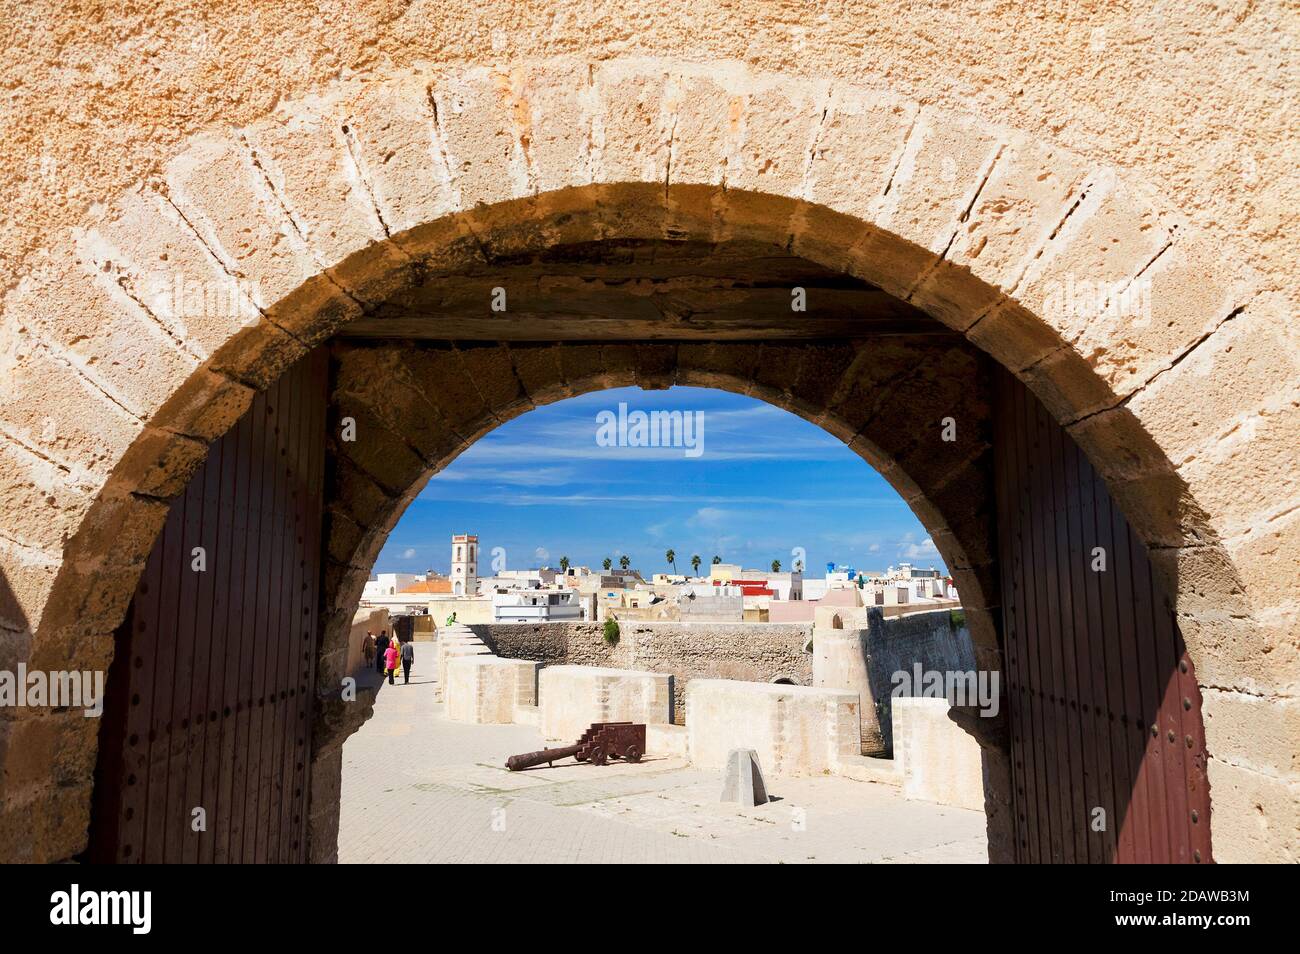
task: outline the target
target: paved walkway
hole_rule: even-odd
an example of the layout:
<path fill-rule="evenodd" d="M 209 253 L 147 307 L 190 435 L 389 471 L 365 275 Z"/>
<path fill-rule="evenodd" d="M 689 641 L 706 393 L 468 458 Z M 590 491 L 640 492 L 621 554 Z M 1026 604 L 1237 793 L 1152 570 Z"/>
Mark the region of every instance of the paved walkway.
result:
<path fill-rule="evenodd" d="M 544 747 L 539 732 L 531 727 L 462 725 L 444 720 L 431 678 L 422 677 L 408 685 L 383 686 L 372 719 L 345 743 L 339 854 L 341 862 L 495 863 L 820 862 L 983 862 L 986 857 L 983 813 L 906 801 L 891 787 L 830 777 L 768 781 L 773 802 L 747 810 L 719 803 L 720 773 L 697 771 L 679 759 L 646 759 L 635 765 L 613 762 L 603 768 L 567 761 L 517 774 L 503 768 L 506 756 Z"/>

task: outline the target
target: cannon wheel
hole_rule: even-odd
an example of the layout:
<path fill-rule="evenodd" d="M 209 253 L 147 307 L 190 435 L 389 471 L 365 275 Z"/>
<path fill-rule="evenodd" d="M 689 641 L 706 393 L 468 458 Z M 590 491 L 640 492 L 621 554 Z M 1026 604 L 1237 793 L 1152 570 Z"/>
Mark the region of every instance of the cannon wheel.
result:
<path fill-rule="evenodd" d="M 624 749 L 623 757 L 626 761 L 634 763 L 640 761 L 643 753 L 635 743 L 631 743 Z"/>
<path fill-rule="evenodd" d="M 581 752 L 576 753 L 574 757 L 578 762 L 583 762 L 588 760 L 588 756 L 585 752 L 579 751 Z"/>
<path fill-rule="evenodd" d="M 594 745 L 588 753 L 588 761 L 595 765 L 601 766 L 606 764 L 607 760 L 607 754 L 605 748 L 600 745 Z"/>

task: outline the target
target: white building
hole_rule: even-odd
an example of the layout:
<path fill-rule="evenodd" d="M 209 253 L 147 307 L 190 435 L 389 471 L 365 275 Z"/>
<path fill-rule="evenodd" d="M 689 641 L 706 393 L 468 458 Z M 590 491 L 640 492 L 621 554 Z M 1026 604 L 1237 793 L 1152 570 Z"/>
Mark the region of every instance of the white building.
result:
<path fill-rule="evenodd" d="M 767 587 L 773 591 L 773 598 L 782 601 L 800 600 L 804 599 L 804 581 L 801 571 L 793 572 L 770 572 L 766 574 Z"/>
<path fill-rule="evenodd" d="M 425 574 L 395 573 L 380 573 L 373 579 L 366 581 L 361 599 L 363 603 L 379 601 L 383 597 L 389 597 L 394 596 L 402 590 L 411 585 L 425 580 Z"/>
<path fill-rule="evenodd" d="M 827 580 L 814 578 L 803 581 L 802 587 L 802 599 L 806 601 L 814 601 L 822 599 L 828 591 L 829 587 Z"/>
<path fill-rule="evenodd" d="M 580 620 L 584 619 L 584 609 L 579 593 L 575 590 L 516 589 L 492 594 L 493 621 L 500 623 L 538 623 L 559 621 Z"/>

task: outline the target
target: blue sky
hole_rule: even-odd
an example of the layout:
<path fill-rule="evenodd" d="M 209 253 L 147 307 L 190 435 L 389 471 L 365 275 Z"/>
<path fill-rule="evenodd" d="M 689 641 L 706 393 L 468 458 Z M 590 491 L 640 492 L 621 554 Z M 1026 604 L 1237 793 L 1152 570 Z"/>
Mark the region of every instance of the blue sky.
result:
<path fill-rule="evenodd" d="M 903 560 L 944 567 L 927 533 L 895 491 L 867 464 L 822 429 L 776 407 L 743 396 L 707 389 L 678 387 L 652 392 L 629 388 L 596 392 L 534 410 L 490 432 L 430 482 L 394 529 L 377 562 L 375 572 L 448 572 L 451 533 L 470 532 L 480 535 L 482 574 L 488 574 L 492 548 L 502 547 L 508 569 L 555 565 L 567 554 L 572 564 L 596 567 L 626 552 L 643 575 L 666 570 L 665 549 L 674 548 L 679 570 L 689 571 L 690 556 L 697 552 L 706 566 L 715 554 L 748 567 L 767 567 L 777 558 L 789 570 L 794 548 L 803 547 L 810 572 L 821 573 L 829 560 L 872 571 Z M 701 454 L 690 458 L 682 447 L 600 446 L 597 441 L 598 416 L 603 410 L 616 414 L 621 401 L 634 410 L 700 412 L 703 424 Z"/>

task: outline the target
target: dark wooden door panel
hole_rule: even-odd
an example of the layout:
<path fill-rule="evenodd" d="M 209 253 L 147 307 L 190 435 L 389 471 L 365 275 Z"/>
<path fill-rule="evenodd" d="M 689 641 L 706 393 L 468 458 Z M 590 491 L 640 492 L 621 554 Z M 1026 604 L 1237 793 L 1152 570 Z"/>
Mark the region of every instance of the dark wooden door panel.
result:
<path fill-rule="evenodd" d="M 1017 853 L 1024 862 L 1211 862 L 1210 818 L 1200 694 L 1168 597 L 1159 590 L 1146 550 L 1077 445 L 1019 382 L 1004 373 L 1000 379 L 996 423 L 999 542 Z M 1093 568 L 1098 554 L 1104 554 L 1105 570 Z"/>
<path fill-rule="evenodd" d="M 211 446 L 207 460 L 172 507 L 119 633 L 101 731 L 89 858 L 98 861 L 195 862 L 304 861 L 311 708 L 319 592 L 327 357 L 319 350 L 306 357 L 256 400 L 235 427 Z M 193 830 L 197 808 L 204 809 L 206 831 Z M 195 547 L 204 548 L 205 568 L 194 570 Z"/>

